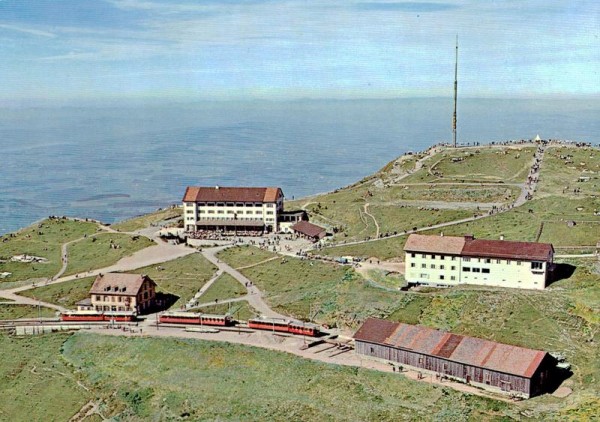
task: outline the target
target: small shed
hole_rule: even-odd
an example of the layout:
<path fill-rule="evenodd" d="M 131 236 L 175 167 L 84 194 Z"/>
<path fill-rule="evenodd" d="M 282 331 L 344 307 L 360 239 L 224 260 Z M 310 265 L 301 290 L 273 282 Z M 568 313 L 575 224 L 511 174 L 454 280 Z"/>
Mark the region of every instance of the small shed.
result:
<path fill-rule="evenodd" d="M 318 226 L 307 221 L 299 221 L 298 223 L 294 224 L 291 228 L 295 233 L 311 240 L 314 242 L 316 242 L 325 237 L 326 233 L 326 229 L 322 227 Z"/>

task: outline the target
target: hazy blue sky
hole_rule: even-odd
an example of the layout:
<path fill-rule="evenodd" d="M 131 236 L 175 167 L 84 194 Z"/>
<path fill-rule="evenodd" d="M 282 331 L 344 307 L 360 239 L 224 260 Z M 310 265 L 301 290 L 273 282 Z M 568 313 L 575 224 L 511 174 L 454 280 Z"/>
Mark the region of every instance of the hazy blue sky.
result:
<path fill-rule="evenodd" d="M 246 0 L 0 0 L 0 101 L 18 101 L 29 98 L 110 98 L 119 96 L 204 99 L 225 98 L 328 98 L 438 96 L 452 96 L 455 33 L 459 35 L 459 74 L 461 95 L 483 97 L 514 97 L 599 95 L 600 89 L 600 2 L 596 0 L 466 0 L 462 1 Z"/>

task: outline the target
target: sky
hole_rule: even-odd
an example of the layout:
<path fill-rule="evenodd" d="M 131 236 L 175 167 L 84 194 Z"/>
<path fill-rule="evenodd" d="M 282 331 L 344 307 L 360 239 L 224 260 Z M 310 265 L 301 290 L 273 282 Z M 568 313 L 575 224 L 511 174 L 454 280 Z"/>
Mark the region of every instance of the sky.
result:
<path fill-rule="evenodd" d="M 214 100 L 333 98 L 337 99 L 453 96 L 455 37 L 459 38 L 459 95 L 466 97 L 517 98 L 599 96 L 600 89 L 600 3 L 596 0 L 459 0 L 436 1 L 318 0 L 0 0 L 0 100 L 4 103 L 30 100 L 142 98 Z"/>

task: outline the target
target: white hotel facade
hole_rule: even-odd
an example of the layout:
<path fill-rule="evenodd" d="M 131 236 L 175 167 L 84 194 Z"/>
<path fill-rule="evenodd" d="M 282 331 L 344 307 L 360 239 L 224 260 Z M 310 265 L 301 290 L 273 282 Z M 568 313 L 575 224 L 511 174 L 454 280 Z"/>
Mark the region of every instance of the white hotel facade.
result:
<path fill-rule="evenodd" d="M 279 223 L 283 209 L 284 196 L 282 190 L 277 187 L 217 187 L 187 187 L 183 200 L 183 209 L 184 227 L 186 231 L 205 230 L 241 231 L 245 230 L 252 231 L 279 232 Z"/>
<path fill-rule="evenodd" d="M 405 278 L 409 284 L 449 285 L 470 284 L 530 289 L 544 289 L 548 281 L 549 266 L 553 263 L 554 248 L 551 244 L 542 243 L 476 239 L 471 236 L 458 237 L 450 236 L 432 236 L 411 234 L 405 245 Z"/>

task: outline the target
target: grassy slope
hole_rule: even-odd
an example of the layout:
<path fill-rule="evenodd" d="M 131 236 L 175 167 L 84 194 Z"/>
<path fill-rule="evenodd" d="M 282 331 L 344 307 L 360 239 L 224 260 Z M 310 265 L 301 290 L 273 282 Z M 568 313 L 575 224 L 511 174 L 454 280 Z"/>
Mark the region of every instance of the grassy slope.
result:
<path fill-rule="evenodd" d="M 26 254 L 41 257 L 48 259 L 48 263 L 32 263 L 0 262 L 0 272 L 11 272 L 12 276 L 0 280 L 0 282 L 10 282 L 32 278 L 39 278 L 50 277 L 58 273 L 62 265 L 61 256 L 61 244 L 80 238 L 97 232 L 97 223 L 65 220 L 45 220 L 40 223 L 31 226 L 15 233 L 13 238 L 8 235 L 0 236 L 0 260 L 9 259 L 15 255 Z"/>
<path fill-rule="evenodd" d="M 174 223 L 182 214 L 182 208 L 168 208 L 170 209 L 161 210 L 145 215 L 126 220 L 115 224 L 111 226 L 113 229 L 124 232 L 130 232 L 142 229 L 151 225 L 167 220 L 172 220 Z"/>
<path fill-rule="evenodd" d="M 39 287 L 21 292 L 19 294 L 24 296 L 33 298 L 34 297 L 43 301 L 63 306 L 70 309 L 76 309 L 75 303 L 89 297 L 89 291 L 96 277 L 88 277 L 63 283 Z"/>
<path fill-rule="evenodd" d="M 221 300 L 231 298 L 235 298 L 246 294 L 247 292 L 246 288 L 240 284 L 237 280 L 227 273 L 223 273 L 219 277 L 204 293 L 198 300 L 201 303 L 206 303 L 214 301 L 216 299 Z"/>
<path fill-rule="evenodd" d="M 8 320 L 24 318 L 50 317 L 55 317 L 56 311 L 52 309 L 41 307 L 27 305 L 11 304 L 0 304 L 0 320 Z"/>
<path fill-rule="evenodd" d="M 277 256 L 277 254 L 247 245 L 243 245 L 225 249 L 218 254 L 219 258 L 225 261 L 234 268 L 239 268 L 244 266 L 253 265 L 266 260 Z"/>
<path fill-rule="evenodd" d="M 0 365 L 0 382 L 2 386 L 2 394 L 0 394 L 0 420 L 11 421 L 47 421 L 54 420 L 67 421 L 94 395 L 77 385 L 77 378 L 74 374 L 68 362 L 64 360 L 60 353 L 61 346 L 69 334 L 57 334 L 20 338 L 10 337 L 0 333 L 0 350 L 2 350 L 2 365 Z"/>
<path fill-rule="evenodd" d="M 140 250 L 154 245 L 154 242 L 147 238 L 142 236 L 132 236 L 125 234 L 103 233 L 96 236 L 85 239 L 72 245 L 68 249 L 68 253 L 69 261 L 65 275 L 69 275 L 104 267 L 112 265 L 122 258 Z M 111 243 L 118 245 L 117 249 L 111 247 Z"/>
<path fill-rule="evenodd" d="M 433 417 L 442 420 L 477 420 L 499 418 L 506 414 L 516 414 L 506 403 L 458 393 L 451 390 L 408 381 L 401 376 L 319 363 L 272 351 L 221 343 L 168 339 L 118 338 L 77 333 L 64 344 L 64 357 L 78 369 L 112 411 L 107 414 L 126 420 L 175 419 L 183 415 L 192 420 L 242 420 L 253 421 L 276 420 L 420 420 Z"/>
<path fill-rule="evenodd" d="M 208 261 L 201 254 L 192 254 L 181 258 L 163 263 L 159 265 L 143 267 L 130 271 L 130 273 L 145 274 L 149 276 L 156 282 L 158 286 L 157 290 L 163 292 L 173 294 L 180 298 L 173 306 L 174 310 L 192 298 L 195 294 L 216 272 L 217 268 Z"/>

